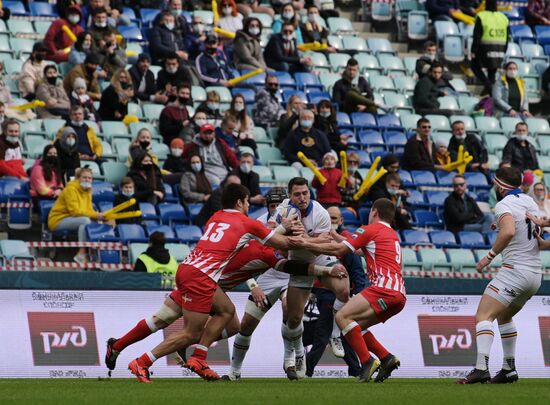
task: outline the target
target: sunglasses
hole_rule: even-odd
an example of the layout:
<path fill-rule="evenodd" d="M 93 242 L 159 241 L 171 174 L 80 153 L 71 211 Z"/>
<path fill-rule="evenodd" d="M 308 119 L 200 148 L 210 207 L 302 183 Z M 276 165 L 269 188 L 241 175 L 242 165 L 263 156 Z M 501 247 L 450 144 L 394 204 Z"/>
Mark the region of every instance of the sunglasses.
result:
<path fill-rule="evenodd" d="M 275 88 L 279 87 L 278 83 L 267 83 L 268 86 L 271 87 Z"/>
<path fill-rule="evenodd" d="M 422 129 L 431 129 L 431 126 L 421 126 Z"/>

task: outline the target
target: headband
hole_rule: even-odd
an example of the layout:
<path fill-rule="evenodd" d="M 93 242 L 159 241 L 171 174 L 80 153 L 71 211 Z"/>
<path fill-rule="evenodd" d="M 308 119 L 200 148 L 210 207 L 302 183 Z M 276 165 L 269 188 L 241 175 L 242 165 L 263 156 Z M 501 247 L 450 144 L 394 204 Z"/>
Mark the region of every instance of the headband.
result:
<path fill-rule="evenodd" d="M 496 185 L 500 187 L 506 191 L 510 191 L 516 189 L 517 187 L 512 186 L 504 182 L 497 177 L 495 176 L 493 180 Z"/>

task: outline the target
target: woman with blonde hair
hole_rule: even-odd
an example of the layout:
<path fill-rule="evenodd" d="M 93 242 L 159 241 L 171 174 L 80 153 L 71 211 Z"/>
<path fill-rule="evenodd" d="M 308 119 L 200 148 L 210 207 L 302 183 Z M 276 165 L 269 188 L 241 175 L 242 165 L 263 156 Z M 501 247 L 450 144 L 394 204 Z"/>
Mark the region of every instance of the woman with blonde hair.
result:
<path fill-rule="evenodd" d="M 225 113 L 225 117 L 229 116 L 234 118 L 237 124 L 234 130 L 234 135 L 237 140 L 237 144 L 242 145 L 249 146 L 255 149 L 257 144 L 254 141 L 254 123 L 252 119 L 248 114 L 246 108 L 246 103 L 244 97 L 240 94 L 236 94 L 233 98 L 229 108 Z"/>
<path fill-rule="evenodd" d="M 298 124 L 300 111 L 304 108 L 304 103 L 298 95 L 294 95 L 289 98 L 287 105 L 287 111 L 280 118 L 279 125 L 278 138 L 278 142 L 279 146 L 284 145 L 284 141 L 288 133 L 297 128 Z"/>
<path fill-rule="evenodd" d="M 152 151 L 152 135 L 149 129 L 145 128 L 141 128 L 138 132 L 136 136 L 132 141 L 129 147 L 129 152 L 128 159 L 126 165 L 131 168 L 133 162 L 136 158 L 144 153 L 149 154 L 153 160 L 154 164 L 158 166 L 158 158 Z"/>
<path fill-rule="evenodd" d="M 130 74 L 125 69 L 118 69 L 113 75 L 111 79 L 111 83 L 103 92 L 101 97 L 100 106 L 98 110 L 99 115 L 102 120 L 115 121 L 122 121 L 128 113 L 128 104 L 134 96 L 132 81 Z"/>

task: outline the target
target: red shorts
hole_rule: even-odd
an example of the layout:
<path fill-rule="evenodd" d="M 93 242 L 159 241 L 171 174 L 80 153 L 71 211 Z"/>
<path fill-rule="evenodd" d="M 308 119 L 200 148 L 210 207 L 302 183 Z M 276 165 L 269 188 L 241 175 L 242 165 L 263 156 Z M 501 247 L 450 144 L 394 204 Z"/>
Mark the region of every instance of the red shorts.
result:
<path fill-rule="evenodd" d="M 367 300 L 374 311 L 379 321 L 383 323 L 393 316 L 399 313 L 404 308 L 406 301 L 406 297 L 400 292 L 379 287 L 372 286 L 364 289 L 360 294 Z"/>
<path fill-rule="evenodd" d="M 176 283 L 181 303 L 181 307 L 186 310 L 194 312 L 206 313 L 210 313 L 216 289 L 218 284 L 204 273 L 192 266 L 180 264 L 176 276 Z"/>

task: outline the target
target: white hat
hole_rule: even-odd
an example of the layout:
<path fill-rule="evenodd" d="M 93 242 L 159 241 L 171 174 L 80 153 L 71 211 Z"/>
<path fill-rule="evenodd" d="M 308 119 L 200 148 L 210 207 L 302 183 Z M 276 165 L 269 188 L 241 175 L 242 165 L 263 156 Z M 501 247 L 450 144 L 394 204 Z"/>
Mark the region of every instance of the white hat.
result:
<path fill-rule="evenodd" d="M 331 150 L 330 152 L 325 153 L 322 160 L 324 161 L 325 158 L 330 155 L 331 157 L 332 155 L 335 159 L 337 163 L 339 160 L 337 155 L 336 152 L 335 152 Z"/>

